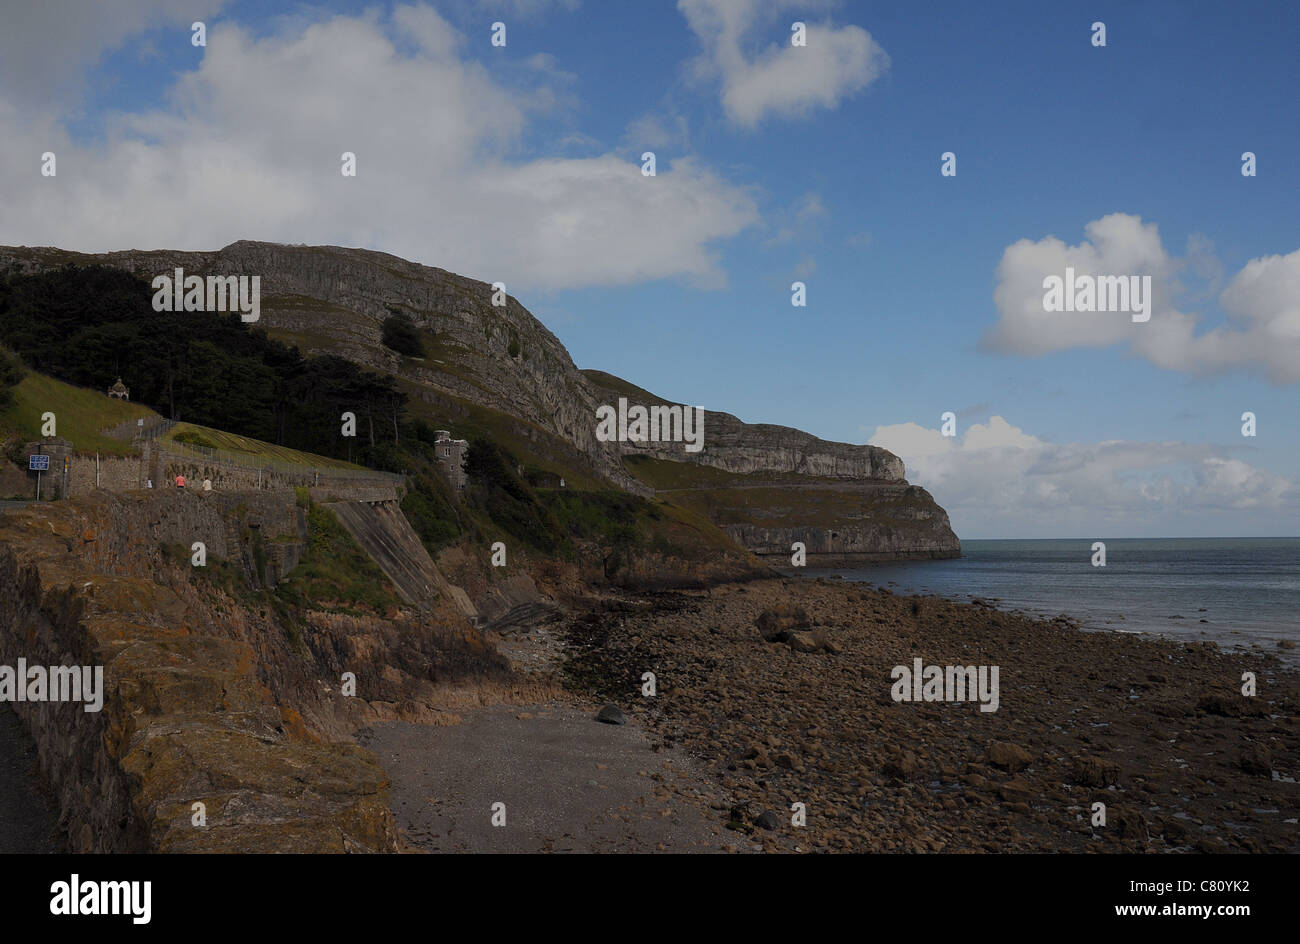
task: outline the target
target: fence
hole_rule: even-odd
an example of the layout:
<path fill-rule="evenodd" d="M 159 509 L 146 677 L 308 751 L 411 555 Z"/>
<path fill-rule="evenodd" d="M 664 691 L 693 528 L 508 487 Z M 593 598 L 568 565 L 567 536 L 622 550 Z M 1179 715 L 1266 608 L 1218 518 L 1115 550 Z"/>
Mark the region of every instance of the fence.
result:
<path fill-rule="evenodd" d="M 132 441 L 139 439 L 152 439 L 160 437 L 177 425 L 177 421 L 160 418 L 156 418 L 139 425 L 137 419 L 129 419 L 110 427 L 101 430 L 102 434 L 119 440 Z"/>

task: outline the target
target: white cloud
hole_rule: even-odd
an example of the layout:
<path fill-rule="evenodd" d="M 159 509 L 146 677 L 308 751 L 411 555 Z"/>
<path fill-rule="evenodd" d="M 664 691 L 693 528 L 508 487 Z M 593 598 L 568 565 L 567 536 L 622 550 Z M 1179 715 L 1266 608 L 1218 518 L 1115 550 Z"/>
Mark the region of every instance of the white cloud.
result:
<path fill-rule="evenodd" d="M 1300 383 L 1300 251 L 1254 259 L 1231 279 L 1218 298 L 1227 323 L 1198 333 L 1199 317 L 1179 309 L 1178 300 L 1186 294 L 1178 278 L 1186 273 L 1215 285 L 1221 278 L 1221 269 L 1203 237 L 1192 237 L 1187 256 L 1180 260 L 1166 252 L 1156 226 L 1130 214 L 1116 213 L 1086 224 L 1084 242 L 1072 246 L 1050 236 L 1038 241 L 1021 240 L 1006 248 L 998 268 L 994 299 L 1000 319 L 981 341 L 984 349 L 1032 356 L 1075 348 L 1126 345 L 1131 352 L 1162 368 L 1201 374 L 1240 370 L 1258 370 L 1277 383 Z M 1043 308 L 1043 278 L 1063 274 L 1068 265 L 1079 275 L 1151 275 L 1153 301 L 1149 322 L 1137 323 L 1125 312 L 1045 312 Z"/>
<path fill-rule="evenodd" d="M 853 25 L 837 27 L 805 21 L 807 44 L 802 47 L 791 46 L 788 32 L 761 52 L 751 53 L 747 41 L 758 24 L 774 22 L 776 14 L 784 10 L 805 11 L 811 5 L 772 0 L 678 0 L 678 7 L 705 48 L 705 54 L 694 66 L 699 77 L 721 79 L 723 107 L 731 121 L 746 127 L 757 126 L 766 116 L 799 117 L 817 108 L 835 108 L 843 98 L 865 88 L 889 67 L 889 57 L 865 29 Z"/>
<path fill-rule="evenodd" d="M 819 193 L 810 190 L 797 198 L 792 205 L 780 213 L 776 232 L 764 242 L 765 246 L 771 247 L 799 241 L 819 241 L 821 236 L 821 226 L 831 216 Z"/>
<path fill-rule="evenodd" d="M 111 3 L 88 3 L 83 0 L 41 0 L 5 3 L 3 13 L 4 27 L 0 31 L 0 89 L 11 102 L 47 102 L 79 92 L 85 71 L 96 63 L 103 54 L 120 46 L 128 37 L 148 29 L 170 28 L 173 42 L 190 47 L 190 23 L 211 20 L 226 4 L 227 0 L 115 0 Z"/>
<path fill-rule="evenodd" d="M 1052 444 L 1021 430 L 995 414 L 987 424 L 970 424 L 959 437 L 943 437 L 939 430 L 908 423 L 878 427 L 869 443 L 887 448 L 905 461 L 909 481 L 927 487 L 948 512 L 959 536 L 1021 537 L 1116 536 L 1172 536 L 1202 533 L 1275 533 L 1281 521 L 1293 520 L 1300 511 L 1300 482 L 1254 467 L 1214 445 L 1113 441 L 1094 443 Z"/>
<path fill-rule="evenodd" d="M 367 246 L 519 289 L 626 283 L 673 277 L 714 285 L 725 282 L 713 246 L 759 220 L 753 195 L 689 158 L 659 163 L 657 178 L 642 178 L 638 163 L 611 154 L 516 160 L 522 134 L 536 115 L 552 111 L 557 97 L 544 80 L 560 71 L 550 58 L 532 61 L 530 89 L 512 88 L 482 66 L 459 58 L 464 38 L 428 6 L 400 7 L 386 20 L 375 14 L 285 25 L 282 33 L 257 39 L 233 25 L 211 24 L 201 64 L 178 80 L 162 110 L 109 117 L 105 140 L 88 145 L 73 140 L 50 113 L 0 99 L 0 172 L 7 181 L 30 179 L 30 186 L 7 187 L 0 222 L 0 243 L 47 244 L 88 251 L 137 248 L 213 249 L 241 238 Z M 48 149 L 58 153 L 58 177 L 39 177 L 39 155 Z M 342 151 L 357 153 L 357 178 L 343 178 L 339 171 Z"/>
<path fill-rule="evenodd" d="M 624 137 L 626 146 L 636 150 L 638 154 L 644 149 L 654 150 L 672 148 L 688 148 L 690 141 L 689 125 L 685 117 L 679 114 L 659 114 L 649 113 L 629 123 Z"/>
<path fill-rule="evenodd" d="M 543 14 L 554 12 L 573 12 L 580 8 L 581 0 L 473 0 L 472 7 L 478 11 L 495 15 L 517 16 L 524 20 L 534 19 Z"/>

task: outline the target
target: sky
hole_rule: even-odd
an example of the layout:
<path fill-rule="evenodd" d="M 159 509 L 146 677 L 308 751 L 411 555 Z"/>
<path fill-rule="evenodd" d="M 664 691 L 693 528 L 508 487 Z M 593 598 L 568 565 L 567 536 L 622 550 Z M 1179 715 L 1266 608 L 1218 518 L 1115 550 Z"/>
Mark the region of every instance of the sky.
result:
<path fill-rule="evenodd" d="M 438 0 L 428 3 L 277 3 L 254 0 L 0 0 L 0 243 L 98 251 L 133 248 L 216 249 L 240 238 L 374 248 L 506 287 L 566 344 L 578 366 L 607 370 L 671 399 L 806 430 L 829 440 L 884 445 L 946 509 L 960 538 L 1300 535 L 1300 131 L 1300 4 L 1289 2 L 894 3 L 761 0 Z M 1044 311 L 1042 279 L 1071 267 L 1079 275 L 1151 277 L 1149 321 L 1121 312 Z M 339 173 L 343 151 L 356 154 L 356 177 Z M 805 283 L 806 306 L 791 305 L 793 282 Z M 56 175 L 41 174 L 45 152 L 56 154 Z M 1255 414 L 1255 436 L 1243 435 L 1243 413 Z M 655 176 L 642 173 L 645 152 L 655 153 Z M 805 45 L 792 45 L 794 23 L 804 23 Z M 194 22 L 204 23 L 206 46 L 194 45 Z M 1254 154 L 1254 176 L 1242 175 L 1244 153 Z"/>

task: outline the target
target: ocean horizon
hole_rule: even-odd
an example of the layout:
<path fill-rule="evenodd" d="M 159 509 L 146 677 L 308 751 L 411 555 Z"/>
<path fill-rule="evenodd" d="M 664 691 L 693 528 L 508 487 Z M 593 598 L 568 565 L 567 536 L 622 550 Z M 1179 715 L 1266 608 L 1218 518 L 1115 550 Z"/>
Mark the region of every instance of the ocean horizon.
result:
<path fill-rule="evenodd" d="M 979 598 L 993 602 L 1000 608 L 1048 618 L 1064 614 L 1077 619 L 1083 629 L 1160 634 L 1188 641 L 1213 641 L 1221 647 L 1274 652 L 1291 666 L 1300 665 L 1298 650 L 1279 648 L 1279 641 L 1300 642 L 1300 537 L 1261 538 L 1149 538 L 963 539 L 961 558 L 905 561 L 809 571 L 810 576 L 834 575 L 908 594 L 935 595 L 961 601 Z M 1106 547 L 1106 566 L 1092 566 L 1092 544 L 1101 539 Z"/>

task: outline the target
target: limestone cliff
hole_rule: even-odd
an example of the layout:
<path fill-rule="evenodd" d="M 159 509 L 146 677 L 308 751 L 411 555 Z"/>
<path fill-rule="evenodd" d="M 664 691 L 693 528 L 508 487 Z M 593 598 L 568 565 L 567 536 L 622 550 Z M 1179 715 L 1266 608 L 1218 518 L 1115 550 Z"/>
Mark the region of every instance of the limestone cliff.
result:
<path fill-rule="evenodd" d="M 726 413 L 708 412 L 705 417 L 704 447 L 697 454 L 686 451 L 681 443 L 620 443 L 620 449 L 630 470 L 665 499 L 703 513 L 747 550 L 764 557 L 789 559 L 795 542 L 804 544 L 809 566 L 827 566 L 904 558 L 943 558 L 960 556 L 960 544 L 945 512 L 925 489 L 906 483 L 902 460 L 880 447 L 829 442 L 795 429 L 766 424 L 747 424 Z M 669 401 L 606 373 L 584 370 L 589 380 L 606 394 L 607 403 L 624 396 L 631 404 L 672 405 Z"/>
<path fill-rule="evenodd" d="M 35 272 L 68 264 L 107 264 L 125 269 L 146 280 L 181 267 L 187 275 L 258 275 L 261 280 L 261 327 L 308 353 L 334 353 L 397 376 L 416 408 L 427 408 L 450 425 L 473 418 L 523 459 L 548 464 L 573 485 L 610 485 L 642 495 L 665 491 L 664 483 L 648 480 L 637 460 L 672 463 L 749 479 L 726 484 L 752 486 L 768 481 L 814 490 L 803 497 L 817 497 L 827 484 L 849 484 L 862 499 L 846 509 L 841 497 L 800 501 L 802 515 L 789 526 L 838 535 L 807 538 L 831 553 L 942 556 L 958 555 L 960 547 L 943 511 L 923 489 L 900 493 L 909 510 L 900 516 L 899 496 L 879 491 L 881 485 L 907 486 L 900 458 L 878 447 L 829 442 L 790 427 L 745 423 L 730 414 L 708 411 L 703 451 L 686 454 L 680 444 L 601 442 L 596 435 L 596 408 L 624 396 L 641 405 L 666 404 L 666 400 L 600 371 L 579 371 L 561 342 L 512 297 L 497 307 L 490 284 L 369 250 L 240 241 L 213 252 L 127 251 L 90 255 L 49 248 L 0 248 L 0 272 Z M 739 499 L 734 492 L 726 502 L 714 497 L 710 504 L 748 509 L 743 521 L 727 521 L 727 515 L 710 514 L 751 551 L 786 543 L 772 517 L 791 517 L 783 504 L 760 508 L 756 492 Z M 395 312 L 410 316 L 428 340 L 425 358 L 404 357 L 381 344 L 382 321 Z"/>

